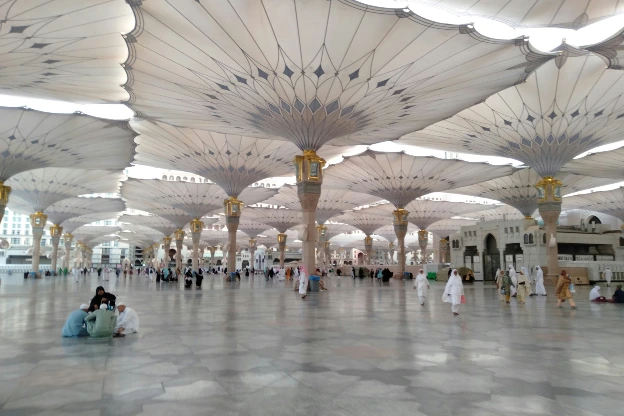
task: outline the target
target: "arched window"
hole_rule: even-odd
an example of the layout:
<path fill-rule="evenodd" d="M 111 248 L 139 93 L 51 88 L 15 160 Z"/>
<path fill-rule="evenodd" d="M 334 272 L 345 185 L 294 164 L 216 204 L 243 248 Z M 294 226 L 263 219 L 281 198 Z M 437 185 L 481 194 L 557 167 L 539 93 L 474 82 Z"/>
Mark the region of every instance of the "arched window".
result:
<path fill-rule="evenodd" d="M 528 234 L 524 234 L 524 239 L 523 237 L 524 243 L 524 244 L 528 244 L 529 242 L 529 238 Z"/>
<path fill-rule="evenodd" d="M 529 234 L 529 244 L 534 244 L 534 238 L 533 234 Z"/>
<path fill-rule="evenodd" d="M 169 180 L 173 181 L 174 179 L 174 177 L 173 176 L 169 176 Z"/>
<path fill-rule="evenodd" d="M 195 183 L 195 179 L 193 176 L 191 179 L 192 184 L 193 183 Z"/>
<path fill-rule="evenodd" d="M 163 175 L 162 180 L 167 180 L 167 175 Z"/>
<path fill-rule="evenodd" d="M 176 178 L 176 181 L 180 181 L 181 179 L 180 175 L 179 177 L 178 175 Z"/>
<path fill-rule="evenodd" d="M 183 180 L 186 181 L 189 179 L 185 176 L 184 178 L 183 176 Z"/>

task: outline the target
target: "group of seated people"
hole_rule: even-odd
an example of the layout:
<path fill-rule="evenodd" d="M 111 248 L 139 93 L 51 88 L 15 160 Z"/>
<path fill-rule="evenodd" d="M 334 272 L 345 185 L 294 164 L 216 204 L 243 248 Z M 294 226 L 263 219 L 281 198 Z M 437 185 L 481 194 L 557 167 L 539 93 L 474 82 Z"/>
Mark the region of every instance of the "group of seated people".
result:
<path fill-rule="evenodd" d="M 192 286 L 193 281 L 192 279 L 194 274 L 195 276 L 196 282 L 196 286 L 197 288 L 201 288 L 202 283 L 203 279 L 203 269 L 199 268 L 197 272 L 192 271 L 192 267 L 187 267 L 185 270 L 184 274 L 184 278 L 185 288 L 191 288 Z"/>
<path fill-rule="evenodd" d="M 611 299 L 607 299 L 606 297 L 600 295 L 600 286 L 596 285 L 590 292 L 589 298 L 591 302 L 600 303 L 624 303 L 624 292 L 622 289 L 622 285 L 617 285 L 616 289 Z"/>
<path fill-rule="evenodd" d="M 101 285 L 96 290 L 96 294 L 89 304 L 81 304 L 78 310 L 72 312 L 67 319 L 63 327 L 62 332 L 62 337 L 82 337 L 87 336 L 95 338 L 125 337 L 126 334 L 139 332 L 139 319 L 137 313 L 122 302 L 116 304 L 116 296 L 107 292 Z M 118 317 L 115 312 L 116 308 L 119 313 Z"/>

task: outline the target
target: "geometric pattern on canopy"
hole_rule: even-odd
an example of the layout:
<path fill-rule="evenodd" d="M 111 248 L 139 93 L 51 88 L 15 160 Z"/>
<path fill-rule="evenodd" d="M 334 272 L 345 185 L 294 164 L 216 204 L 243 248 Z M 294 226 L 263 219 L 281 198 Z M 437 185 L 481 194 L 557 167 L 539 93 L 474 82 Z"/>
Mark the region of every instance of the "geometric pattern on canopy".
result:
<path fill-rule="evenodd" d="M 320 224 L 325 224 L 329 219 L 342 213 L 342 212 L 379 201 L 378 197 L 373 196 L 361 193 L 335 189 L 322 188 L 321 193 L 316 210 L 316 221 Z M 291 185 L 283 185 L 280 189 L 278 194 L 264 203 L 268 204 L 282 206 L 291 209 L 301 209 L 297 188 Z"/>
<path fill-rule="evenodd" d="M 231 134 L 222 134 L 209 131 L 175 127 L 162 123 L 155 123 L 145 120 L 133 120 L 130 125 L 141 135 L 136 138 L 137 148 L 136 162 L 141 164 L 154 167 L 173 166 L 202 176 L 221 186 L 228 196 L 238 196 L 245 188 L 262 179 L 287 174 L 293 171 L 292 160 L 299 151 L 294 145 L 280 141 L 254 138 Z"/>
<path fill-rule="evenodd" d="M 370 236 L 374 234 L 375 230 L 385 225 L 392 223 L 392 215 L 387 215 L 375 213 L 369 213 L 367 208 L 360 210 L 347 212 L 340 216 L 334 218 L 335 221 L 348 224 L 362 231 L 366 236 Z M 361 235 L 360 238 L 364 238 Z"/>
<path fill-rule="evenodd" d="M 379 235 L 387 240 L 391 243 L 395 243 L 397 239 L 395 230 L 394 229 L 394 225 L 390 224 L 391 225 L 385 225 L 382 227 L 375 230 L 375 235 Z M 407 232 L 408 234 L 417 232 L 418 228 L 413 224 L 409 223 Z"/>
<path fill-rule="evenodd" d="M 151 228 L 158 231 L 167 237 L 171 235 L 177 228 L 173 223 L 166 219 L 155 215 L 148 216 L 144 215 L 128 215 L 126 214 L 121 216 L 118 220 L 119 222 L 124 223 L 139 225 Z"/>
<path fill-rule="evenodd" d="M 516 159 L 531 167 L 541 176 L 555 176 L 564 165 L 580 154 L 597 146 L 620 140 L 624 121 L 624 79 L 622 71 L 607 69 L 603 60 L 593 53 L 582 56 L 562 58 L 548 62 L 531 74 L 526 82 L 499 92 L 483 102 L 445 120 L 403 137 L 401 143 L 457 152 L 501 156 Z"/>
<path fill-rule="evenodd" d="M 490 179 L 508 175 L 514 172 L 514 168 L 508 165 L 497 166 L 484 163 L 477 163 L 467 162 L 455 159 L 441 159 L 433 157 L 410 156 L 404 152 L 388 153 L 368 150 L 360 154 L 346 157 L 342 163 L 327 168 L 324 173 L 324 184 L 329 187 L 344 188 L 373 195 L 391 202 L 394 206 L 403 208 L 414 199 L 432 192 L 440 192 Z"/>
<path fill-rule="evenodd" d="M 43 98 L 83 102 L 117 102 L 126 100 L 129 94 L 120 86 L 126 81 L 126 75 L 120 65 L 127 57 L 127 48 L 121 34 L 132 30 L 134 21 L 131 10 L 123 0 L 52 1 L 4 0 L 0 4 L 0 93 L 20 96 L 27 95 Z"/>
<path fill-rule="evenodd" d="M 613 190 L 594 192 L 586 194 L 577 195 L 563 198 L 563 202 L 562 207 L 565 209 L 580 209 L 591 210 L 610 215 L 624 221 L 624 186 Z"/>
<path fill-rule="evenodd" d="M 119 225 L 122 229 L 118 234 L 124 238 L 140 238 L 154 241 L 158 241 L 162 240 L 165 235 L 159 231 L 152 228 L 146 226 L 133 224 L 129 223 L 124 223 Z"/>
<path fill-rule="evenodd" d="M 76 197 L 67 199 L 57 202 L 46 209 L 46 214 L 48 217 L 48 221 L 61 226 L 66 221 L 72 218 L 79 217 L 85 215 L 99 213 L 107 213 L 120 212 L 125 210 L 125 205 L 122 199 L 118 198 L 103 198 L 99 197 L 93 198 Z"/>
<path fill-rule="evenodd" d="M 578 29 L 602 19 L 616 15 L 624 12 L 624 4 L 617 0 L 418 0 L 422 4 L 430 6 L 434 5 L 455 14 L 459 13 L 463 15 L 484 17 L 507 23 L 513 26 L 540 27 L 557 27 Z"/>
<path fill-rule="evenodd" d="M 119 189 L 119 182 L 125 178 L 125 174 L 107 171 L 63 168 L 44 168 L 23 172 L 11 177 L 6 184 L 12 187 L 11 196 L 9 207 L 13 204 L 25 214 L 43 211 L 51 205 L 64 199 L 92 193 L 117 193 Z"/>
<path fill-rule="evenodd" d="M 325 235 L 325 238 L 328 240 L 332 238 L 333 236 L 344 233 L 348 233 L 352 232 L 357 231 L 357 228 L 351 225 L 342 223 L 336 223 L 330 222 L 332 223 L 326 223 L 324 224 L 327 228 Z"/>
<path fill-rule="evenodd" d="M 124 198 L 127 208 L 147 212 L 153 215 L 161 217 L 169 221 L 175 225 L 176 229 L 182 229 L 197 216 L 190 215 L 185 211 L 168 205 L 156 202 L 154 200 L 144 199 L 129 199 L 125 196 Z"/>
<path fill-rule="evenodd" d="M 65 221 L 61 224 L 63 228 L 63 233 L 72 233 L 76 229 L 84 225 L 91 224 L 98 221 L 115 220 L 120 213 L 118 212 L 103 212 L 101 213 L 97 213 L 84 215 L 77 217 L 71 218 Z"/>
<path fill-rule="evenodd" d="M 272 227 L 277 229 L 280 233 L 284 233 L 289 229 L 303 222 L 302 218 L 302 214 L 300 210 L 278 209 L 255 207 L 248 207 L 241 212 L 245 219 L 259 221 Z"/>
<path fill-rule="evenodd" d="M 406 205 L 405 208 L 409 213 L 407 220 L 418 227 L 419 229 L 424 230 L 430 225 L 438 221 L 461 215 L 479 210 L 493 209 L 497 205 L 490 205 L 460 202 L 440 201 L 423 198 L 419 198 Z M 382 204 L 361 211 L 383 215 L 391 214 L 394 209 L 391 204 Z"/>
<path fill-rule="evenodd" d="M 68 114 L 51 114 L 18 108 L 0 108 L 0 181 L 5 181 L 15 174 L 29 170 L 47 167 L 64 167 L 71 166 L 75 168 L 117 170 L 121 170 L 127 167 L 133 159 L 135 145 L 133 141 L 135 134 L 127 126 L 127 122 L 108 121 L 82 115 Z M 2 28 L 2 23 L 0 23 L 0 33 Z M 0 84 L 3 79 L 0 74 Z"/>
<path fill-rule="evenodd" d="M 525 168 L 509 176 L 498 178 L 453 190 L 452 193 L 460 194 L 493 199 L 512 206 L 522 213 L 525 217 L 529 217 L 538 207 L 538 202 L 537 189 L 535 185 L 540 179 L 539 174 L 530 168 Z M 613 183 L 613 179 L 607 179 L 590 177 L 571 174 L 560 174 L 556 177 L 562 180 L 563 184 L 562 194 L 564 195 L 595 187 Z"/>
<path fill-rule="evenodd" d="M 117 226 L 93 226 L 85 225 L 80 227 L 73 231 L 74 239 L 75 241 L 79 241 L 85 244 L 94 239 L 103 236 L 111 235 L 121 231 L 121 228 Z"/>
<path fill-rule="evenodd" d="M 250 7 L 249 2 L 183 1 L 150 0 L 132 3 L 138 25 L 127 37 L 130 55 L 126 64 L 131 107 L 141 116 L 173 125 L 257 137 L 277 136 L 294 143 L 300 149 L 317 150 L 330 141 L 338 145 L 368 144 L 396 138 L 447 117 L 500 90 L 523 80 L 528 73 L 553 56 L 533 51 L 525 39 L 497 40 L 484 37 L 468 25 L 448 25 L 427 20 L 407 10 L 366 6 L 355 0 L 274 1 L 258 3 L 258 7 Z"/>
<path fill-rule="evenodd" d="M 105 236 L 100 236 L 88 241 L 85 245 L 90 248 L 92 249 L 101 244 L 114 241 L 119 241 L 120 237 L 116 235 L 107 235 Z"/>
<path fill-rule="evenodd" d="M 223 230 L 206 230 L 208 231 L 202 232 L 201 241 L 207 244 L 212 247 L 221 246 L 229 242 L 228 232 Z"/>
<path fill-rule="evenodd" d="M 620 180 L 624 179 L 624 146 L 613 150 L 595 153 L 591 153 L 582 158 L 575 159 L 565 165 L 560 172 L 571 173 L 575 173 L 590 176 L 605 178 L 610 178 Z"/>
<path fill-rule="evenodd" d="M 332 237 L 330 240 L 331 243 L 336 245 L 339 248 L 345 248 L 352 245 L 352 244 L 356 244 L 356 240 L 358 242 L 362 241 L 362 236 L 357 234 L 339 234 L 339 235 Z"/>

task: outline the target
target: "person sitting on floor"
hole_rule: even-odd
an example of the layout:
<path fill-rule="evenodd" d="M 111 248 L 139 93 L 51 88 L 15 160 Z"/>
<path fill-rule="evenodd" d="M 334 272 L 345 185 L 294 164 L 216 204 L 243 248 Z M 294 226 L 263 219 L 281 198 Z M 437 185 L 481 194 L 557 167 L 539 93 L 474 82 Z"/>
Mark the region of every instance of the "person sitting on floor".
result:
<path fill-rule="evenodd" d="M 89 335 L 85 326 L 84 320 L 88 313 L 89 305 L 85 304 L 81 304 L 78 310 L 72 312 L 68 317 L 62 329 L 62 337 L 80 337 Z"/>
<path fill-rule="evenodd" d="M 126 306 L 124 302 L 120 302 L 117 307 L 117 308 L 120 313 L 116 320 L 116 324 L 114 329 L 115 337 L 122 337 L 126 334 L 138 332 L 139 328 L 139 318 L 136 312 L 132 309 Z"/>
<path fill-rule="evenodd" d="M 604 303 L 609 301 L 605 298 L 606 297 L 600 295 L 600 286 L 596 285 L 595 285 L 593 289 L 590 292 L 589 296 L 589 300 L 592 302 L 599 303 Z"/>
<path fill-rule="evenodd" d="M 186 274 L 184 277 L 184 287 L 187 288 L 191 288 L 193 283 L 192 276 L 191 274 Z"/>
<path fill-rule="evenodd" d="M 199 288 L 201 287 L 203 279 L 203 273 L 201 268 L 199 268 L 196 274 L 196 287 Z"/>
<path fill-rule="evenodd" d="M 116 296 L 112 294 L 105 291 L 104 287 L 98 286 L 96 289 L 96 295 L 92 299 L 90 303 L 91 307 L 89 308 L 89 312 L 95 311 L 100 305 L 104 303 L 108 305 L 109 303 L 113 308 L 115 305 Z"/>
<path fill-rule="evenodd" d="M 116 318 L 115 313 L 111 310 L 109 310 L 106 304 L 102 304 L 99 309 L 91 313 L 84 319 L 87 327 L 87 331 L 92 338 L 108 338 L 112 337 L 116 322 Z"/>
<path fill-rule="evenodd" d="M 624 303 L 624 292 L 622 289 L 622 285 L 618 285 L 616 286 L 616 290 L 614 293 L 612 298 L 614 303 Z"/>

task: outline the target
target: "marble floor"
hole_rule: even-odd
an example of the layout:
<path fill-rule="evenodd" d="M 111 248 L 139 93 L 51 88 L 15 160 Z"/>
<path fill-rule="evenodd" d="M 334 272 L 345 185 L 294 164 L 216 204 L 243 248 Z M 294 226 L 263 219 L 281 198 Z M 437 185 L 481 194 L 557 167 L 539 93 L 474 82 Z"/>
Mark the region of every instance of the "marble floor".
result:
<path fill-rule="evenodd" d="M 59 335 L 67 314 L 91 298 L 100 282 L 97 277 L 27 279 L 0 275 L 0 415 L 177 415 L 306 415 L 345 416 L 349 415 L 472 416 L 619 416 L 623 414 L 624 368 L 623 306 L 587 302 L 589 288 L 577 288 L 578 310 L 558 309 L 553 296 L 528 299 L 526 306 L 501 304 L 493 287 L 480 284 L 464 287 L 468 304 L 461 306 L 460 317 L 452 317 L 450 306 L 440 301 L 444 285 L 433 282 L 428 302 L 423 308 L 409 282 L 395 282 L 379 287 L 369 280 L 329 279 L 329 291 L 311 295 L 303 302 L 288 284 L 256 278 L 233 284 L 224 282 L 222 277 L 206 277 L 202 290 L 185 290 L 181 284 L 149 283 L 142 276 L 104 282 L 105 288 L 138 312 L 141 322 L 141 333 L 113 340 L 64 339 Z"/>

